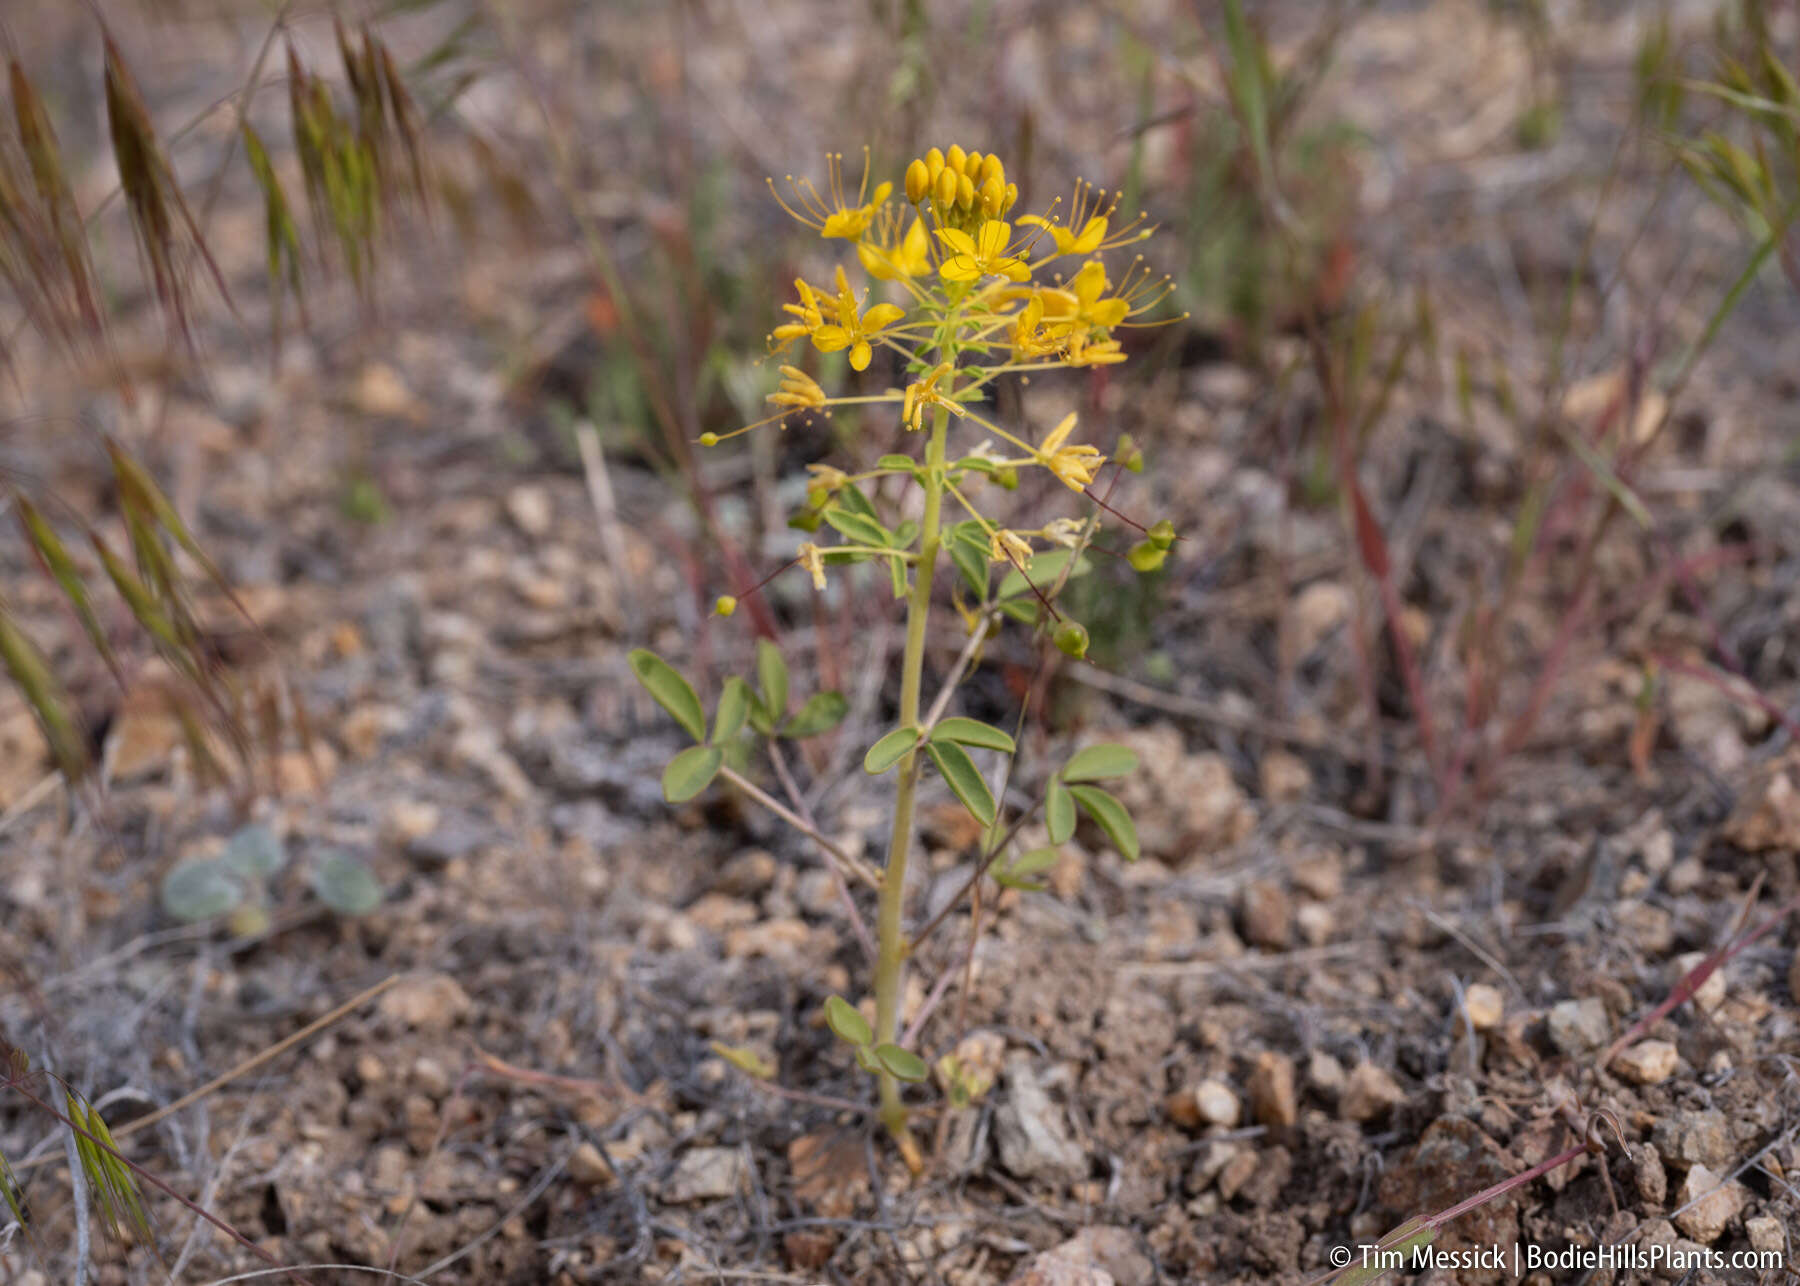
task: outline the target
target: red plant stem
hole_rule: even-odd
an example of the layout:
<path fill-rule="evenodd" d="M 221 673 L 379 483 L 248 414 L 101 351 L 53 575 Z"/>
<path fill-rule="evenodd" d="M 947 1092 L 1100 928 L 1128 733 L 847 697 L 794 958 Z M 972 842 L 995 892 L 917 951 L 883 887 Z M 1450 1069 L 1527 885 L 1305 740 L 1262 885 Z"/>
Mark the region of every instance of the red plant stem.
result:
<path fill-rule="evenodd" d="M 1665 1016 L 1694 995 L 1715 971 L 1764 935 L 1800 907 L 1800 895 L 1795 895 L 1781 905 L 1766 919 L 1754 929 L 1712 952 L 1684 977 L 1667 998 L 1636 1022 L 1607 1049 L 1600 1061 L 1601 1068 L 1607 1066 L 1617 1054 Z"/>
<path fill-rule="evenodd" d="M 1794 741 L 1800 742 L 1800 726 L 1781 708 L 1763 693 L 1739 670 L 1732 670 L 1733 675 L 1748 687 L 1750 699 L 1773 721 L 1779 724 Z M 1668 671 L 1706 682 L 1728 695 L 1735 695 L 1717 674 L 1703 666 L 1698 666 L 1679 658 L 1662 654 L 1654 654 L 1651 660 Z"/>
<path fill-rule="evenodd" d="M 1531 1181 L 1587 1153 L 1588 1149 L 1584 1141 L 1516 1175 L 1510 1177 L 1424 1220 L 1424 1225 L 1435 1230 L 1462 1214 L 1479 1207 L 1513 1189 Z"/>

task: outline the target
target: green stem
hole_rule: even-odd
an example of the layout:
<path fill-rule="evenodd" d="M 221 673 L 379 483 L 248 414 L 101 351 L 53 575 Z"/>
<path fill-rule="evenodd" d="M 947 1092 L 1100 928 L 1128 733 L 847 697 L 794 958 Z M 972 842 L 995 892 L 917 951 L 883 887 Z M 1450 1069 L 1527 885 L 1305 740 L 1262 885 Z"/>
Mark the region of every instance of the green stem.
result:
<path fill-rule="evenodd" d="M 876 1016 L 875 1043 L 891 1043 L 897 1039 L 907 946 L 903 932 L 906 875 L 912 840 L 916 791 L 924 759 L 916 746 L 900 761 L 888 860 L 879 897 L 877 932 L 878 947 L 875 980 Z M 945 461 L 949 414 L 942 404 L 935 409 L 923 474 L 925 501 L 913 588 L 908 600 L 907 630 L 902 667 L 899 727 L 917 727 L 920 720 L 921 683 L 934 571 L 940 547 L 940 514 L 945 485 Z M 906 1116 L 897 1079 L 884 1071 L 880 1078 L 881 1120 L 897 1138 L 905 1138 Z"/>

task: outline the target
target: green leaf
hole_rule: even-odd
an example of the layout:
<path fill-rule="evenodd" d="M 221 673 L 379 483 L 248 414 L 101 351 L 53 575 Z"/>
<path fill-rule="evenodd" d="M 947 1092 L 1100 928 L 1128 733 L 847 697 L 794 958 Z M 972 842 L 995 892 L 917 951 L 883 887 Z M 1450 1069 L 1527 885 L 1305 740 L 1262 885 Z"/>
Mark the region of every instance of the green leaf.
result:
<path fill-rule="evenodd" d="M 1053 843 L 1060 844 L 1065 842 L 1073 835 L 1076 823 L 1075 806 L 1071 794 L 1059 778 L 1052 778 L 1047 792 L 1045 806 L 1046 825 L 1049 837 Z"/>
<path fill-rule="evenodd" d="M 916 466 L 916 462 L 912 457 L 899 454 L 885 454 L 879 458 L 877 463 L 880 468 L 912 473 Z"/>
<path fill-rule="evenodd" d="M 890 1042 L 874 1047 L 873 1055 L 883 1069 L 901 1081 L 916 1083 L 926 1081 L 929 1070 L 925 1062 L 916 1054 Z"/>
<path fill-rule="evenodd" d="M 1054 846 L 1046 846 L 1031 850 L 1017 858 L 1008 868 L 1010 874 L 1023 877 L 1037 874 L 1048 869 L 1058 861 L 1061 852 Z"/>
<path fill-rule="evenodd" d="M 1127 776 L 1137 771 L 1139 763 L 1136 753 L 1127 747 L 1108 743 L 1085 747 L 1072 756 L 1059 775 L 1064 782 L 1075 783 Z"/>
<path fill-rule="evenodd" d="M 846 484 L 836 492 L 838 507 L 860 515 L 874 521 L 879 522 L 879 515 L 874 505 L 862 491 L 855 484 Z"/>
<path fill-rule="evenodd" d="M 1116 798 L 1097 787 L 1078 785 L 1069 788 L 1076 802 L 1100 827 L 1120 854 L 1130 861 L 1136 861 L 1140 855 L 1139 842 L 1134 823 L 1126 809 Z"/>
<path fill-rule="evenodd" d="M 871 1046 L 865 1045 L 854 1046 L 854 1053 L 857 1063 L 865 1070 L 872 1073 L 878 1073 L 882 1070 L 881 1066 L 876 1060 Z"/>
<path fill-rule="evenodd" d="M 994 798 L 986 782 L 966 752 L 960 746 L 953 743 L 940 744 L 932 743 L 925 748 L 953 792 L 975 818 L 985 826 L 992 826 L 996 808 Z"/>
<path fill-rule="evenodd" d="M 312 891 L 332 910 L 343 916 L 360 916 L 372 912 L 383 903 L 384 893 L 366 864 L 344 850 L 332 849 L 323 854 L 314 866 L 311 879 Z"/>
<path fill-rule="evenodd" d="M 931 740 L 938 743 L 946 742 L 1012 753 L 1016 749 L 1014 739 L 1002 730 L 979 721 L 963 717 L 950 717 L 941 720 L 933 727 Z"/>
<path fill-rule="evenodd" d="M 1053 845 L 1029 851 L 1018 858 L 1006 868 L 995 872 L 994 877 L 1001 886 L 1028 892 L 1041 892 L 1047 886 L 1030 878 L 1054 865 L 1061 853 Z"/>
<path fill-rule="evenodd" d="M 772 1079 L 778 1070 L 768 1058 L 747 1046 L 730 1046 L 714 1040 L 710 1046 L 712 1051 L 734 1067 L 755 1079 L 762 1080 Z"/>
<path fill-rule="evenodd" d="M 876 742 L 866 754 L 864 764 L 865 772 L 871 775 L 878 775 L 885 772 L 896 763 L 918 743 L 920 736 L 919 730 L 914 727 L 902 727 L 891 731 Z"/>
<path fill-rule="evenodd" d="M 772 721 L 780 721 L 786 714 L 789 695 L 789 678 L 787 666 L 779 648 L 768 639 L 758 639 L 756 651 L 756 664 L 758 680 L 763 706 Z"/>
<path fill-rule="evenodd" d="M 854 1046 L 868 1046 L 873 1040 L 873 1030 L 868 1022 L 857 1008 L 838 995 L 831 995 L 824 1004 L 824 1011 L 827 1022 L 833 1032 L 841 1039 Z"/>
<path fill-rule="evenodd" d="M 694 746 L 681 752 L 666 766 L 662 778 L 662 788 L 667 803 L 681 803 L 690 800 L 707 787 L 718 773 L 723 763 L 723 752 L 718 746 Z"/>
<path fill-rule="evenodd" d="M 715 745 L 728 741 L 740 731 L 748 716 L 753 697 L 749 684 L 741 678 L 733 676 L 725 681 L 715 716 L 714 730 L 712 740 Z"/>
<path fill-rule="evenodd" d="M 1000 600 L 1031 594 L 1033 584 L 1041 591 L 1047 591 L 1058 578 L 1075 552 L 1067 548 L 1043 551 L 1035 556 L 1025 566 L 1023 575 L 1017 567 L 1012 568 L 1002 580 L 997 595 Z M 1091 571 L 1091 562 L 1084 553 L 1077 559 L 1069 573 L 1071 579 Z"/>
<path fill-rule="evenodd" d="M 209 919 L 229 912 L 241 902 L 245 892 L 243 884 L 223 862 L 210 860 L 184 861 L 167 873 L 160 887 L 160 900 L 165 911 L 176 919 L 193 922 Z"/>
<path fill-rule="evenodd" d="M 975 526 L 971 523 L 959 525 L 953 532 L 948 544 L 950 557 L 964 580 L 974 592 L 985 600 L 989 582 L 989 563 L 985 541 L 969 541 L 960 534 L 961 526 Z"/>
<path fill-rule="evenodd" d="M 285 855 L 281 841 L 270 827 L 262 824 L 253 824 L 241 828 L 230 837 L 219 861 L 231 870 L 246 877 L 261 878 L 273 875 L 285 864 Z"/>
<path fill-rule="evenodd" d="M 882 548 L 888 547 L 892 540 L 891 533 L 875 519 L 841 508 L 831 508 L 824 511 L 825 522 L 853 542 L 857 544 Z"/>
<path fill-rule="evenodd" d="M 697 742 L 704 742 L 706 736 L 704 711 L 694 689 L 680 674 L 654 653 L 646 649 L 634 649 L 628 659 L 634 674 L 651 695 L 683 728 Z"/>
<path fill-rule="evenodd" d="M 793 739 L 801 739 L 817 735 L 836 727 L 848 715 L 849 703 L 841 693 L 834 691 L 815 693 L 795 716 L 782 725 L 779 735 Z"/>

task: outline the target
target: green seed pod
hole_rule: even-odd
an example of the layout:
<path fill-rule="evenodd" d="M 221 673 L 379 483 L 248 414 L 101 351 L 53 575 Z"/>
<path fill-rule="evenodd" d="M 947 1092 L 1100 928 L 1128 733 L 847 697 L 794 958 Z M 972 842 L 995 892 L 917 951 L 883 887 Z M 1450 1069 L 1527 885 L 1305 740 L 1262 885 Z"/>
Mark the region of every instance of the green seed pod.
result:
<path fill-rule="evenodd" d="M 1089 636 L 1085 627 L 1075 621 L 1066 621 L 1057 631 L 1054 637 L 1054 641 L 1059 650 L 1076 660 L 1084 658 L 1089 645 Z"/>
<path fill-rule="evenodd" d="M 1149 543 L 1162 550 L 1166 550 L 1171 547 L 1176 538 L 1176 533 L 1171 520 L 1165 519 L 1160 521 L 1150 528 L 1147 534 Z"/>
<path fill-rule="evenodd" d="M 1128 561 L 1135 571 L 1141 574 L 1151 572 L 1161 567 L 1167 556 L 1166 547 L 1160 547 L 1152 541 L 1144 541 L 1132 547 L 1127 554 Z"/>

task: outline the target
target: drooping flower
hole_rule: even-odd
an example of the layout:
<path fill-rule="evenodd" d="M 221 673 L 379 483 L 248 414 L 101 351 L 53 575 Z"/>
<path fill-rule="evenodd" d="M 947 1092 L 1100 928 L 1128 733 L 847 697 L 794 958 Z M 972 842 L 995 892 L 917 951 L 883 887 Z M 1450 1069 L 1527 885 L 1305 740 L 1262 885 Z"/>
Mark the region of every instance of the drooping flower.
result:
<path fill-rule="evenodd" d="M 957 228 L 939 228 L 936 233 L 951 253 L 940 267 L 940 274 L 948 282 L 972 282 L 991 275 L 1003 276 L 1016 283 L 1029 279 L 1030 271 L 1023 258 L 1008 251 L 1012 226 L 1003 220 L 989 219 L 979 225 L 974 236 Z"/>
<path fill-rule="evenodd" d="M 904 317 L 904 310 L 890 303 L 877 304 L 864 311 L 860 311 L 844 270 L 840 266 L 835 274 L 839 292 L 835 307 L 836 323 L 822 324 L 812 329 L 811 338 L 815 347 L 824 353 L 849 349 L 849 364 L 857 371 L 867 370 L 872 358 L 872 338 Z"/>
<path fill-rule="evenodd" d="M 801 566 L 810 573 L 815 589 L 823 591 L 826 587 L 823 552 L 819 546 L 812 542 L 804 542 L 799 546 L 798 559 Z"/>
<path fill-rule="evenodd" d="M 1065 517 L 1054 520 L 1043 528 L 1040 533 L 1045 538 L 1063 547 L 1075 548 L 1087 523 L 1082 519 Z"/>
<path fill-rule="evenodd" d="M 1030 561 L 1033 556 L 1033 550 L 1028 540 L 1013 530 L 1002 528 L 991 533 L 989 555 L 992 562 L 1011 562 L 1022 566 Z"/>
<path fill-rule="evenodd" d="M 906 427 L 913 431 L 922 431 L 924 409 L 928 406 L 943 406 L 960 419 L 967 415 L 966 409 L 946 396 L 937 389 L 938 382 L 953 370 L 951 363 L 941 363 L 922 380 L 908 385 L 903 397 L 902 419 Z"/>
<path fill-rule="evenodd" d="M 792 409 L 825 407 L 828 399 L 822 387 L 807 373 L 792 365 L 783 365 L 779 369 L 783 377 L 777 391 L 769 395 L 766 400 L 773 405 Z"/>
<path fill-rule="evenodd" d="M 1081 493 L 1090 483 L 1107 458 L 1091 445 L 1064 445 L 1074 429 L 1078 416 L 1071 412 L 1052 431 L 1035 453 L 1036 461 L 1048 469 L 1071 489 Z"/>
<path fill-rule="evenodd" d="M 822 195 L 810 180 L 785 176 L 794 198 L 792 206 L 782 198 L 771 179 L 767 183 L 776 200 L 791 217 L 816 230 L 825 238 L 859 239 L 868 228 L 877 211 L 887 200 L 892 190 L 892 183 L 881 182 L 872 194 L 868 191 L 869 151 L 865 146 L 863 176 L 853 205 L 848 200 L 843 182 L 841 153 L 828 153 L 826 158 L 828 175 L 826 192 Z"/>
<path fill-rule="evenodd" d="M 828 309 L 835 313 L 835 302 L 823 297 L 802 279 L 796 279 L 795 286 L 800 302 L 783 304 L 783 310 L 798 320 L 777 326 L 769 336 L 770 352 L 775 355 L 783 352 L 797 339 L 811 336 L 823 323 Z"/>
<path fill-rule="evenodd" d="M 1091 340 L 1088 332 L 1077 330 L 1069 336 L 1062 358 L 1069 366 L 1078 367 L 1118 364 L 1128 360 L 1118 340 L 1109 339 Z"/>

